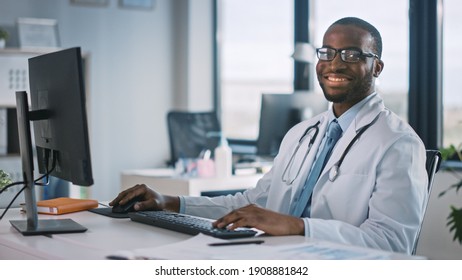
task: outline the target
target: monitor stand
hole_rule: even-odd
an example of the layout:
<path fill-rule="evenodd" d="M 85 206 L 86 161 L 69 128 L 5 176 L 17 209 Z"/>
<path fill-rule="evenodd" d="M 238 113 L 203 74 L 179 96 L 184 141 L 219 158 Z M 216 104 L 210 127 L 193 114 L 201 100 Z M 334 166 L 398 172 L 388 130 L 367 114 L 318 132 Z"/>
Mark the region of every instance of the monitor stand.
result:
<path fill-rule="evenodd" d="M 47 219 L 45 220 L 37 220 L 37 224 L 33 227 L 28 227 L 28 220 L 14 220 L 10 221 L 13 227 L 25 236 L 36 235 L 56 234 L 61 233 L 73 233 L 84 232 L 88 229 L 77 223 L 71 219 Z"/>
<path fill-rule="evenodd" d="M 70 219 L 58 219 L 38 220 L 38 217 L 35 194 L 35 184 L 33 174 L 34 166 L 33 162 L 32 145 L 30 126 L 30 121 L 40 119 L 41 114 L 31 114 L 35 112 L 29 112 L 27 93 L 24 91 L 16 92 L 18 131 L 20 142 L 20 149 L 24 181 L 25 183 L 25 199 L 27 220 L 11 220 L 10 222 L 14 228 L 24 235 L 37 235 L 63 233 L 68 233 L 83 232 L 88 229 Z"/>

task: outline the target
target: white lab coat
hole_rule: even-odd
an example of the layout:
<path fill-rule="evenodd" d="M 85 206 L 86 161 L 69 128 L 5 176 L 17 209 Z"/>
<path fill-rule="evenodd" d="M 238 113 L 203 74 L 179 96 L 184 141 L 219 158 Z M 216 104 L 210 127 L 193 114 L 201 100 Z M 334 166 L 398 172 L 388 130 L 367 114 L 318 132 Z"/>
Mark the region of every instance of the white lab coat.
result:
<path fill-rule="evenodd" d="M 377 94 L 363 106 L 349 127 L 338 141 L 313 191 L 311 210 L 311 218 L 303 218 L 305 223 L 305 235 L 313 238 L 398 252 L 411 253 L 416 234 L 423 217 L 425 203 L 428 198 L 427 189 L 428 180 L 425 167 L 426 155 L 424 144 L 408 124 L 384 107 L 383 100 Z M 291 128 L 283 139 L 279 152 L 274 161 L 273 168 L 257 183 L 256 187 L 248 190 L 242 194 L 231 196 L 211 198 L 201 197 L 184 197 L 185 213 L 213 218 L 219 218 L 234 209 L 253 203 L 277 212 L 288 214 L 296 190 L 304 184 L 323 136 L 327 128 L 328 111 Z M 321 121 L 319 134 L 296 180 L 290 186 L 282 181 L 282 174 L 300 138 L 307 127 L 316 123 L 319 119 Z M 348 145 L 359 130 L 374 120 L 380 114 L 375 123 L 367 129 L 347 154 L 339 170 L 339 174 L 334 182 L 329 181 L 329 170 L 338 161 Z M 296 172 L 306 152 L 309 140 L 307 138 L 297 153 L 292 174 Z"/>

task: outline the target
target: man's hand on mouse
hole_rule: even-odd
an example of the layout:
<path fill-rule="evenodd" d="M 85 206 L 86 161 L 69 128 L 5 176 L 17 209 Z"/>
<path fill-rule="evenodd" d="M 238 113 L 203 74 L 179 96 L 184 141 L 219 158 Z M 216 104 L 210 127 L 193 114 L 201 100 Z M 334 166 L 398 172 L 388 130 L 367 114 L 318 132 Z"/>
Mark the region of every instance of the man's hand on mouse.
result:
<path fill-rule="evenodd" d="M 163 195 L 153 190 L 144 184 L 139 184 L 121 192 L 114 200 L 109 203 L 110 207 L 118 204 L 123 205 L 132 199 L 136 197 L 140 200 L 134 205 L 135 211 L 150 210 L 168 210 L 178 212 L 179 210 L 179 197 L 175 196 L 171 196 Z"/>

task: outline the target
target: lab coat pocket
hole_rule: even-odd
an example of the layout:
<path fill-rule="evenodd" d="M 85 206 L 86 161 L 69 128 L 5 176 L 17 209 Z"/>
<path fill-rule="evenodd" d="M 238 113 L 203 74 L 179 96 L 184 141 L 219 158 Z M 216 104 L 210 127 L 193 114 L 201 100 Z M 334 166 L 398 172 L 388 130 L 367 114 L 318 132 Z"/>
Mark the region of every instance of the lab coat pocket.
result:
<path fill-rule="evenodd" d="M 328 181 L 324 186 L 315 196 L 313 200 L 312 217 L 316 216 L 322 218 L 340 220 L 358 226 L 367 218 L 369 200 L 373 190 L 373 181 L 368 174 L 359 174 L 345 173 L 339 175 L 334 182 Z"/>

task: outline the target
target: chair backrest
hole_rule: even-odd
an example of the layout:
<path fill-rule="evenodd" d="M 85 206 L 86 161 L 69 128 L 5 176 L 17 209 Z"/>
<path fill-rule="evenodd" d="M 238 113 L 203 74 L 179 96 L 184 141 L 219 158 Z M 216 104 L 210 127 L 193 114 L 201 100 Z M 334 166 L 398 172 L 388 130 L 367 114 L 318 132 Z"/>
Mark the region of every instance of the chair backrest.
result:
<path fill-rule="evenodd" d="M 427 208 L 429 199 L 432 189 L 434 179 L 435 175 L 438 171 L 441 163 L 442 158 L 441 153 L 437 150 L 427 150 L 426 153 L 427 158 L 426 159 L 426 167 L 428 178 L 428 188 L 427 186 L 428 195 L 427 202 L 426 200 L 424 211 L 424 216 L 425 218 L 425 213 Z M 420 226 L 419 227 L 414 244 L 412 252 L 413 256 L 416 252 L 417 246 L 422 226 L 423 220 Z"/>
<path fill-rule="evenodd" d="M 442 157 L 440 151 L 436 150 L 427 150 L 426 153 L 427 157 L 426 162 L 426 168 L 429 181 L 428 190 L 430 194 L 433 183 L 434 177 L 437 172 L 439 169 L 441 163 Z"/>
<path fill-rule="evenodd" d="M 170 148 L 171 156 L 169 164 L 174 165 L 179 158 L 197 158 L 203 149 L 210 149 L 212 153 L 219 143 L 219 137 L 210 137 L 206 134 L 210 132 L 220 132 L 221 130 L 220 124 L 216 112 L 212 111 L 206 112 L 170 111 L 167 115 L 167 121 L 170 144 Z"/>

